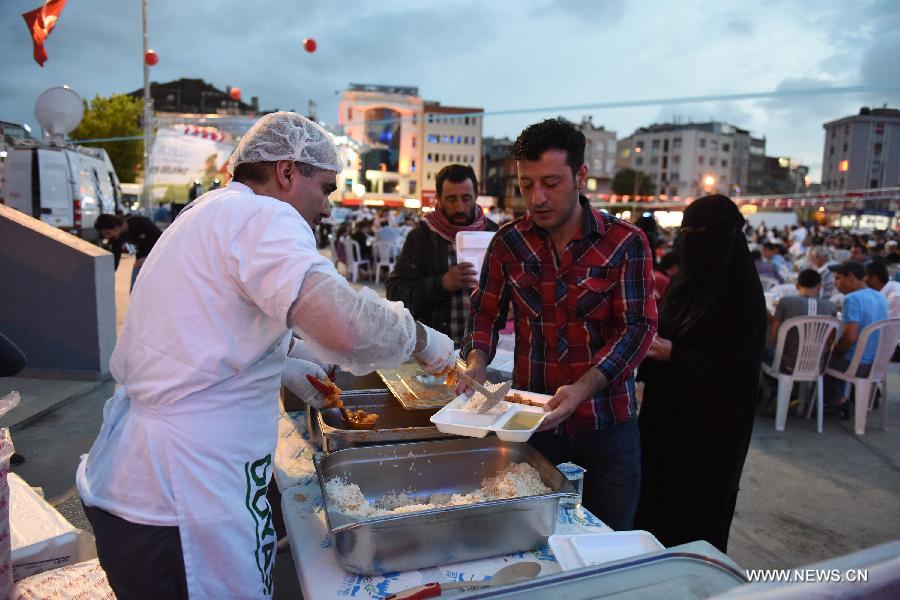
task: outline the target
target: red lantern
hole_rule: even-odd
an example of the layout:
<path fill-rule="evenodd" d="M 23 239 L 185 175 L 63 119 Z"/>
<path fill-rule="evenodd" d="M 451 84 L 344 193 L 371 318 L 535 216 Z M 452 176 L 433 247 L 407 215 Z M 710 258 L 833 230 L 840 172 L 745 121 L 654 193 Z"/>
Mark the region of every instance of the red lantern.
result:
<path fill-rule="evenodd" d="M 149 49 L 145 52 L 145 56 L 144 56 L 146 64 L 150 66 L 153 66 L 157 64 L 159 60 L 158 54 L 153 49 Z"/>
<path fill-rule="evenodd" d="M 241 97 L 241 89 L 238 87 L 233 87 L 230 91 L 229 93 L 231 98 L 236 101 L 240 101 Z"/>
<path fill-rule="evenodd" d="M 317 45 L 316 41 L 312 38 L 307 38 L 303 40 L 303 47 L 307 52 L 312 53 L 316 51 Z"/>

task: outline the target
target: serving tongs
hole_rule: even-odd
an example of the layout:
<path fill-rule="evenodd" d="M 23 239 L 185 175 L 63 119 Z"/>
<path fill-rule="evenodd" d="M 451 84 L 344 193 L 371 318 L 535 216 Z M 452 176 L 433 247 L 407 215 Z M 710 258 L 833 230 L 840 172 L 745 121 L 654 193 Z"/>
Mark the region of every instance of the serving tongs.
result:
<path fill-rule="evenodd" d="M 489 411 L 499 404 L 499 402 L 505 399 L 510 390 L 512 385 L 512 381 L 507 381 L 501 384 L 498 389 L 493 391 L 478 382 L 467 374 L 464 370 L 465 365 L 457 364 L 457 377 L 472 387 L 487 399 L 475 410 L 476 414 L 483 414 Z"/>

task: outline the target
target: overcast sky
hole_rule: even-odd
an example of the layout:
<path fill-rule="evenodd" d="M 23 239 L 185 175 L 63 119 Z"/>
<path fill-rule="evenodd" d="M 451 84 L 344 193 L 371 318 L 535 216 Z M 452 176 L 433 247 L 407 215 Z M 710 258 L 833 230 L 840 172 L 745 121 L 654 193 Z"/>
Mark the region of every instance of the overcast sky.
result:
<path fill-rule="evenodd" d="M 367 0 L 314 1 L 148 0 L 150 46 L 159 53 L 160 61 L 150 72 L 154 82 L 197 77 L 219 87 L 240 86 L 245 100 L 258 95 L 262 109 L 306 109 L 309 98 L 317 102 L 320 120 L 336 123 L 339 93 L 351 82 L 418 86 L 422 97 L 447 104 L 480 107 L 488 111 L 827 86 L 900 83 L 900 0 L 739 1 L 559 0 L 435 1 Z M 29 123 L 36 129 L 32 103 L 43 89 L 66 83 L 86 98 L 130 91 L 143 86 L 140 0 L 69 0 L 46 46 L 50 58 L 43 69 L 33 61 L 30 37 L 20 14 L 38 6 L 41 0 L 3 0 L 0 4 L 0 120 Z M 593 120 L 624 137 L 640 126 L 680 117 L 683 121 L 724 120 L 767 138 L 767 154 L 794 157 L 811 166 L 814 180 L 818 180 L 822 161 L 823 122 L 858 112 L 860 105 L 900 107 L 899 92 L 870 92 L 851 95 L 593 110 Z M 560 113 L 551 111 L 485 118 L 484 135 L 515 137 L 525 124 Z M 301 48 L 304 37 L 315 38 L 319 49 L 311 55 Z M 581 110 L 561 114 L 576 121 L 587 113 Z"/>

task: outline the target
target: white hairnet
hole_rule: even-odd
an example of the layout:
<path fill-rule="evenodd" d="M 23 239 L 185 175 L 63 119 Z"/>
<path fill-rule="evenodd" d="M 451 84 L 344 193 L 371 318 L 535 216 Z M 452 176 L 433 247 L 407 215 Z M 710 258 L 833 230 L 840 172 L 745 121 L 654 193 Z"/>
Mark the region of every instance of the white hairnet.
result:
<path fill-rule="evenodd" d="M 242 138 L 238 146 L 232 154 L 228 164 L 228 170 L 231 175 L 239 164 L 247 163 L 287 160 L 308 164 L 321 169 L 338 172 L 342 171 L 342 163 L 336 146 L 327 131 L 316 123 L 296 113 L 281 111 L 266 115 L 258 120 Z"/>
<path fill-rule="evenodd" d="M 305 277 L 298 298 L 290 314 L 290 325 L 319 360 L 335 364 L 359 376 L 378 369 L 398 367 L 410 358 L 415 348 L 416 340 L 415 320 L 401 302 L 389 302 L 365 286 L 360 292 L 355 291 L 346 280 L 328 264 L 312 267 Z"/>

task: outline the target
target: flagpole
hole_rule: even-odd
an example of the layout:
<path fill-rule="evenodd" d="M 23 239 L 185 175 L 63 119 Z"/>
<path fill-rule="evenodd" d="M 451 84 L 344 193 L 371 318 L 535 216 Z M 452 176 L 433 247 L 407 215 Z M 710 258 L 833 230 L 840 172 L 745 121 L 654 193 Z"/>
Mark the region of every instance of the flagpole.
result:
<path fill-rule="evenodd" d="M 147 18 L 147 0 L 142 0 L 143 51 L 142 55 L 144 88 L 143 105 L 143 130 L 144 144 L 143 159 L 144 181 L 142 199 L 140 209 L 145 209 L 150 216 L 150 193 L 151 189 L 149 164 L 150 160 L 152 116 L 152 101 L 150 93 L 149 66 L 147 61 L 148 43 Z"/>

